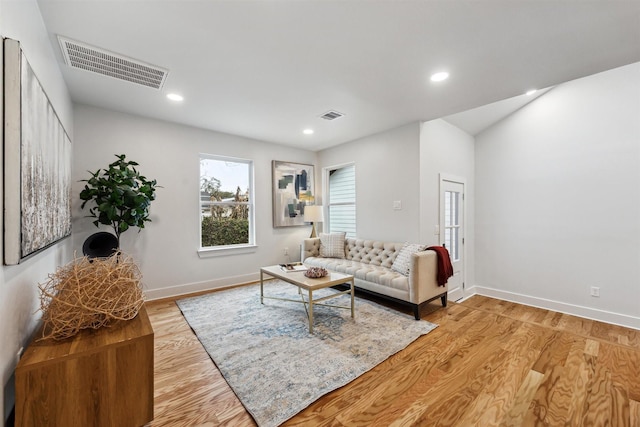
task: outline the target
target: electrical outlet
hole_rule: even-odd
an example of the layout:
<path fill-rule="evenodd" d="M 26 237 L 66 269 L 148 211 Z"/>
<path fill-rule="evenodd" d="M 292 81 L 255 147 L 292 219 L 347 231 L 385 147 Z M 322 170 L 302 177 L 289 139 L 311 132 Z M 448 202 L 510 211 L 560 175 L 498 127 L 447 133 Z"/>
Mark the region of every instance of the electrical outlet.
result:
<path fill-rule="evenodd" d="M 600 289 L 601 288 L 592 286 L 590 290 L 590 295 L 593 297 L 600 297 Z"/>
<path fill-rule="evenodd" d="M 289 249 L 288 247 L 284 247 L 284 255 L 287 256 L 289 255 Z"/>

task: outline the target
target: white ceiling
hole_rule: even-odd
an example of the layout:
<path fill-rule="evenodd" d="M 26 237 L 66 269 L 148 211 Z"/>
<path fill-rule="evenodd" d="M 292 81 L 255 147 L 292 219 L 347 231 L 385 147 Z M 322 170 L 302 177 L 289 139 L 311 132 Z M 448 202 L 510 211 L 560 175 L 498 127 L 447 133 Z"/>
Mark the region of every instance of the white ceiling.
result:
<path fill-rule="evenodd" d="M 76 102 L 302 148 L 317 150 L 415 121 L 435 119 L 522 94 L 530 88 L 544 88 L 601 71 L 640 61 L 640 0 L 567 0 L 561 1 L 467 0 L 401 1 L 385 0 L 340 0 L 170 1 L 38 0 L 39 5 L 73 100 Z M 60 53 L 57 34 L 168 69 L 169 75 L 162 91 L 67 67 Z M 429 82 L 429 74 L 442 70 L 450 72 L 449 80 L 436 84 Z M 319 116 L 332 108 L 347 115 L 334 121 L 321 120 Z M 169 101 L 164 96 L 173 91 L 186 97 L 181 104 Z M 304 128 L 314 128 L 314 135 L 301 134 Z"/>
<path fill-rule="evenodd" d="M 444 120 L 473 136 L 477 135 L 494 124 L 518 110 L 550 90 L 550 88 L 545 88 L 528 95 L 524 94 L 478 107 L 448 116 L 443 117 Z"/>

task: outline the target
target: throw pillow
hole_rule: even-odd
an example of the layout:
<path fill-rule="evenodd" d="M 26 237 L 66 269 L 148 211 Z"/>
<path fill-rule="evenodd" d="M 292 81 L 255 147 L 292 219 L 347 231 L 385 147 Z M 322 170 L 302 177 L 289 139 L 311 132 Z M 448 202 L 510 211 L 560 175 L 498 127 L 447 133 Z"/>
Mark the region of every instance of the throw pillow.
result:
<path fill-rule="evenodd" d="M 322 233 L 320 235 L 320 256 L 328 258 L 345 258 L 345 237 L 346 233 L 342 232 L 338 233 L 328 233 L 330 234 Z"/>
<path fill-rule="evenodd" d="M 396 258 L 393 263 L 391 268 L 395 271 L 406 276 L 410 275 L 409 274 L 410 266 L 410 261 L 411 257 L 414 253 L 422 251 L 426 249 L 425 245 L 405 243 L 399 252 Z"/>

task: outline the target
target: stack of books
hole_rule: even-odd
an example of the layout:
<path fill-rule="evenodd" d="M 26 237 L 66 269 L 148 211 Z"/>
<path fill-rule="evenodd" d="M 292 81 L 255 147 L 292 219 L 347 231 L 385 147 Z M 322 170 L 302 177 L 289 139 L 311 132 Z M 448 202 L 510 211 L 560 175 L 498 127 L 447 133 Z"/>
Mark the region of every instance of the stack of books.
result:
<path fill-rule="evenodd" d="M 282 271 L 288 272 L 305 271 L 308 269 L 307 268 L 304 264 L 300 263 L 289 263 L 285 264 L 279 264 L 280 267 Z"/>

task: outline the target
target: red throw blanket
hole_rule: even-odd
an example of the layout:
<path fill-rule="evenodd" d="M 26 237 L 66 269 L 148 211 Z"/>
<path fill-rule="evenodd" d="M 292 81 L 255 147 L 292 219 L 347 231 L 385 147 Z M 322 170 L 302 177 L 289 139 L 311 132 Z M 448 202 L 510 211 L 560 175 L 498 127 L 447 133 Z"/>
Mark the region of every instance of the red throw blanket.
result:
<path fill-rule="evenodd" d="M 437 281 L 439 286 L 445 286 L 447 282 L 449 277 L 453 276 L 453 268 L 451 263 L 450 256 L 448 251 L 445 247 L 439 246 L 432 246 L 427 248 L 427 250 L 432 250 L 436 252 L 437 256 Z"/>

